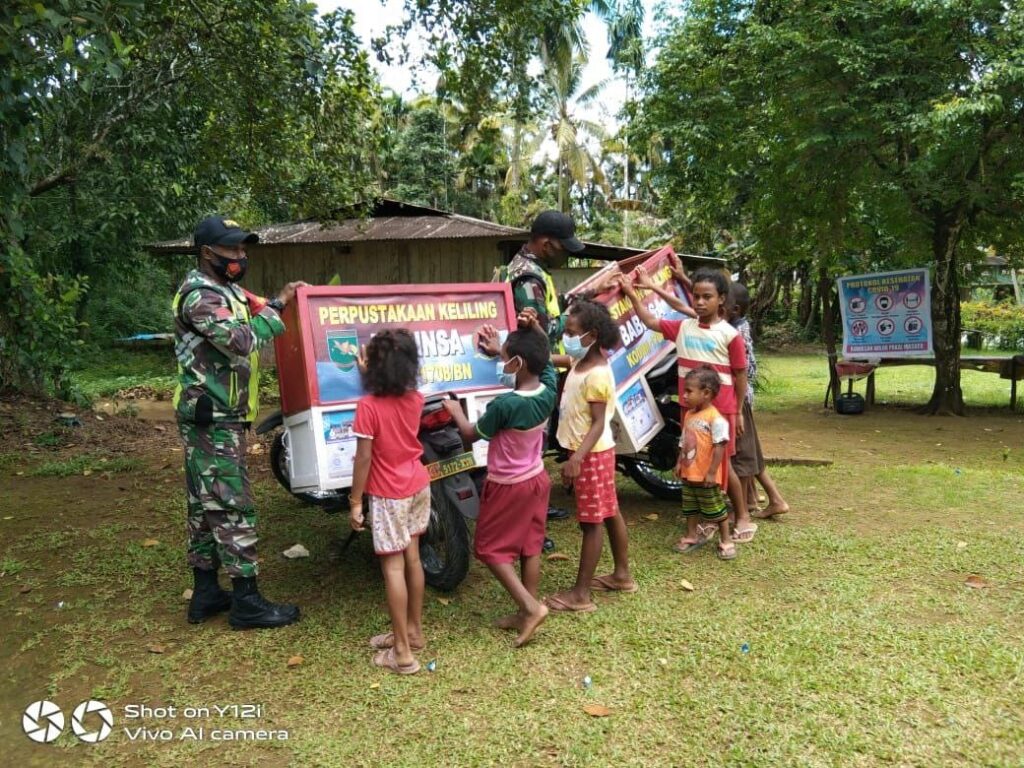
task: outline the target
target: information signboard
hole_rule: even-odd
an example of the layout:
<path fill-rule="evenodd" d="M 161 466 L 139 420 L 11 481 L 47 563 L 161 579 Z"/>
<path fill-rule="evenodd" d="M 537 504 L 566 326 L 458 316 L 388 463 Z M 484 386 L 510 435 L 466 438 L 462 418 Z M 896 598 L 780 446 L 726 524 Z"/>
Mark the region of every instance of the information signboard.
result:
<path fill-rule="evenodd" d="M 843 328 L 843 357 L 854 359 L 892 357 L 925 356 L 933 354 L 932 324 L 931 319 L 929 274 L 927 269 L 923 268 L 837 278 Z"/>

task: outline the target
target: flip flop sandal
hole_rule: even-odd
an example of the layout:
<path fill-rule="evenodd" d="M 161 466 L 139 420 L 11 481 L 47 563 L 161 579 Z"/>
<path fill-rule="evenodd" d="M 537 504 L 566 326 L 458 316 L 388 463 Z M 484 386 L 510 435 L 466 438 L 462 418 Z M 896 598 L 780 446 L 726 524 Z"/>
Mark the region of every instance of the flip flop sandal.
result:
<path fill-rule="evenodd" d="M 597 606 L 592 602 L 579 605 L 572 605 L 567 603 L 564 599 L 552 596 L 545 599 L 545 603 L 551 611 L 558 612 L 589 613 L 597 610 Z"/>
<path fill-rule="evenodd" d="M 698 524 L 697 529 L 698 535 L 708 540 L 709 540 L 718 534 L 719 527 L 717 522 L 713 523 L 703 524 Z"/>
<path fill-rule="evenodd" d="M 757 524 L 751 524 L 750 527 L 742 529 L 735 529 L 732 534 L 732 539 L 734 543 L 748 543 L 752 541 L 758 529 Z"/>
<path fill-rule="evenodd" d="M 414 659 L 412 663 L 405 665 L 400 665 L 397 661 L 393 648 L 386 648 L 379 651 L 373 658 L 373 663 L 377 666 L 397 674 L 404 675 L 410 675 L 419 672 L 421 667 L 418 661 Z"/>
<path fill-rule="evenodd" d="M 718 559 L 727 560 L 732 560 L 736 558 L 737 554 L 735 544 L 726 545 L 719 543 L 717 550 Z"/>
<path fill-rule="evenodd" d="M 369 643 L 370 647 L 376 650 L 381 650 L 394 647 L 394 635 L 391 631 L 376 635 L 370 638 Z M 421 651 L 424 647 L 423 643 L 418 645 L 410 642 L 410 649 L 416 651 Z"/>
<path fill-rule="evenodd" d="M 638 586 L 635 581 L 628 586 L 624 587 L 618 586 L 612 581 L 610 576 L 599 576 L 592 579 L 591 586 L 591 591 L 608 592 L 618 592 L 628 594 L 636 593 L 638 590 Z"/>
<path fill-rule="evenodd" d="M 707 537 L 703 537 L 696 540 L 684 544 L 685 539 L 681 539 L 680 541 L 673 545 L 673 550 L 676 552 L 685 554 L 694 552 L 704 546 L 709 540 Z"/>

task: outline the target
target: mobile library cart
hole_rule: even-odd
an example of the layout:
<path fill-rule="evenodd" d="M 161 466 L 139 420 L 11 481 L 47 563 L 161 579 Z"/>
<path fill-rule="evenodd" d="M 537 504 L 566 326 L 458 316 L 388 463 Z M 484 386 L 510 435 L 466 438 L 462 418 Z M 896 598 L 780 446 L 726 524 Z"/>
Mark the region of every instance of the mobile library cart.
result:
<path fill-rule="evenodd" d="M 356 440 L 352 431 L 356 402 L 364 394 L 356 359 L 361 347 L 381 330 L 404 328 L 414 335 L 420 354 L 420 389 L 424 394 L 455 393 L 465 402 L 469 419 L 477 419 L 490 399 L 507 390 L 499 385 L 494 359 L 479 352 L 477 332 L 485 323 L 496 327 L 502 337 L 515 325 L 515 315 L 509 286 L 498 282 L 442 285 L 340 286 L 301 287 L 283 315 L 287 330 L 275 340 L 283 419 L 289 451 L 289 478 L 293 492 L 324 492 L 350 487 Z M 431 467 L 434 478 L 486 464 L 486 444 L 479 441 L 472 452 L 460 455 L 451 467 Z"/>

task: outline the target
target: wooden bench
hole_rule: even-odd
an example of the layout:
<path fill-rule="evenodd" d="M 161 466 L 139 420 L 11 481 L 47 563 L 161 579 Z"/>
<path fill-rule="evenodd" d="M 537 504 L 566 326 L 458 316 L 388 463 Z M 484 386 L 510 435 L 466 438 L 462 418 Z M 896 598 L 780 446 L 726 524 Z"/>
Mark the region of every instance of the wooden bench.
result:
<path fill-rule="evenodd" d="M 1003 379 L 1010 380 L 1010 395 L 1009 402 L 1011 410 L 1017 410 L 1017 382 L 1024 379 L 1024 355 L 1004 356 L 973 356 L 961 356 L 959 366 L 961 370 L 971 370 L 998 374 Z M 935 366 L 935 356 L 882 358 L 869 371 L 863 368 L 859 378 L 867 374 L 866 404 L 871 405 L 875 400 L 875 370 L 880 367 L 919 365 Z M 845 378 L 850 376 L 840 372 L 840 366 L 852 364 L 864 365 L 863 361 L 841 360 L 837 364 L 837 374 Z"/>

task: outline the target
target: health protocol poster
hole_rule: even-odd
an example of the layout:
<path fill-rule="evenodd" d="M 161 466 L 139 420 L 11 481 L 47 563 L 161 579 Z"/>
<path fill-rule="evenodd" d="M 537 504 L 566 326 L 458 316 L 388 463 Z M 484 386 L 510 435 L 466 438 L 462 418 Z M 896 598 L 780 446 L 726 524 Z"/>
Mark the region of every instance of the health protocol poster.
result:
<path fill-rule="evenodd" d="M 838 278 L 837 282 L 843 326 L 843 356 L 847 358 L 870 358 L 924 356 L 933 354 L 929 274 L 927 269 L 922 268 Z"/>

